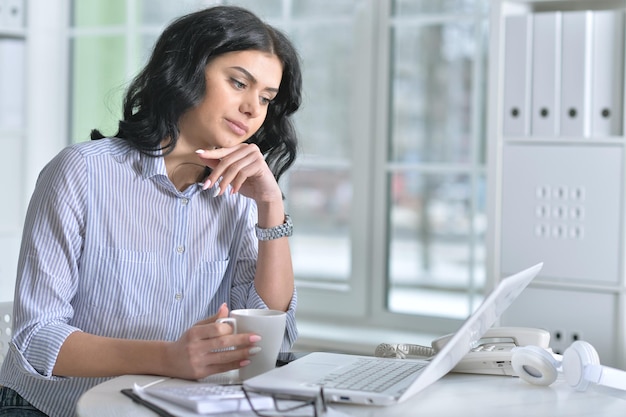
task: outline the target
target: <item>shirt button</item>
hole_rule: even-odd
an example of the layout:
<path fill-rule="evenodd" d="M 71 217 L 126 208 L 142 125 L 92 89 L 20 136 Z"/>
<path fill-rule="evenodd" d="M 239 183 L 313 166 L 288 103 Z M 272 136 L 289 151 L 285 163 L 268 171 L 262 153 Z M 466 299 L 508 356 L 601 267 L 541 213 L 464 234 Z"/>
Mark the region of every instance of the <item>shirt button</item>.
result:
<path fill-rule="evenodd" d="M 181 203 L 184 207 L 185 206 L 189 203 L 189 199 L 187 198 L 183 198 L 181 199 Z"/>
<path fill-rule="evenodd" d="M 175 294 L 175 299 L 176 301 L 180 301 L 183 297 L 184 296 L 180 293 L 176 293 L 178 294 Z"/>
<path fill-rule="evenodd" d="M 177 253 L 182 254 L 185 250 L 184 246 L 178 246 L 176 249 Z"/>

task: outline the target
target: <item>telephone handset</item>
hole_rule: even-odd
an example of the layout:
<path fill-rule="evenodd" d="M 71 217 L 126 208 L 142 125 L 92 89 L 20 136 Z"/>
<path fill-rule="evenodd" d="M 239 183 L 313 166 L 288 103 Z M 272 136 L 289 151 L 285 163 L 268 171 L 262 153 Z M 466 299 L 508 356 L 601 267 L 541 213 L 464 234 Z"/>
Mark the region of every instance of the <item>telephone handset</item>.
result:
<path fill-rule="evenodd" d="M 531 345 L 549 349 L 550 332 L 541 329 L 518 327 L 495 327 L 489 329 L 483 336 L 476 347 L 471 350 L 452 370 L 451 372 L 499 375 L 514 375 L 511 363 L 512 350 L 514 347 Z M 383 357 L 408 358 L 421 358 L 433 356 L 454 336 L 450 334 L 434 340 L 431 347 L 405 344 L 392 345 L 386 344 L 379 345 L 376 349 L 375 355 Z"/>

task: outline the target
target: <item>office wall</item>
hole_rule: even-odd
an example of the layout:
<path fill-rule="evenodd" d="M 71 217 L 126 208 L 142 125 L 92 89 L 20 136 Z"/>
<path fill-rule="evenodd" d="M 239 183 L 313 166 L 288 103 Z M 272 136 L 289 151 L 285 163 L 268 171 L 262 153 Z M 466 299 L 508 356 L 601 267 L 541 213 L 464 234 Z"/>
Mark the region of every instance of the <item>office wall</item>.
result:
<path fill-rule="evenodd" d="M 25 211 L 37 177 L 41 169 L 67 142 L 67 64 L 68 50 L 66 37 L 68 12 L 68 0 L 51 1 L 31 1 L 23 3 L 24 25 L 22 29 L 0 28 L 0 38 L 19 39 L 23 44 L 22 57 L 2 55 L 0 63 L 0 77 L 6 76 L 1 87 L 9 86 L 13 89 L 8 97 L 8 101 L 21 103 L 22 117 L 18 127 L 8 129 L 0 127 L 0 144 L 3 150 L 0 162 L 3 185 L 2 189 L 4 202 L 0 206 L 0 301 L 12 300 L 21 233 Z M 11 74 L 17 67 L 19 74 Z"/>

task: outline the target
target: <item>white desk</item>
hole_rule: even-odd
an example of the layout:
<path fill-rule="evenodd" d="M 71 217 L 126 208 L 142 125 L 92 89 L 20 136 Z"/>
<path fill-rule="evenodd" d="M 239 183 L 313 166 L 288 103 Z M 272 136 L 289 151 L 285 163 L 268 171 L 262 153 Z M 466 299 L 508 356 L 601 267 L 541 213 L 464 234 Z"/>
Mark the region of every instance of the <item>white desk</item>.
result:
<path fill-rule="evenodd" d="M 429 416 L 445 417 L 449 416 L 478 417 L 523 417 L 598 416 L 607 417 L 616 416 L 623 417 L 626 413 L 626 392 L 595 386 L 582 393 L 574 391 L 561 380 L 549 387 L 532 386 L 514 377 L 449 374 L 425 390 L 401 404 L 387 407 L 375 407 L 340 405 L 331 405 L 344 412 L 357 417 L 368 416 L 400 417 Z M 140 405 L 136 404 L 119 392 L 123 388 L 131 388 L 134 382 L 143 385 L 160 378 L 153 376 L 143 376 L 129 375 L 113 379 L 99 385 L 86 392 L 79 400 L 77 411 L 78 417 L 155 417 L 155 413 Z"/>

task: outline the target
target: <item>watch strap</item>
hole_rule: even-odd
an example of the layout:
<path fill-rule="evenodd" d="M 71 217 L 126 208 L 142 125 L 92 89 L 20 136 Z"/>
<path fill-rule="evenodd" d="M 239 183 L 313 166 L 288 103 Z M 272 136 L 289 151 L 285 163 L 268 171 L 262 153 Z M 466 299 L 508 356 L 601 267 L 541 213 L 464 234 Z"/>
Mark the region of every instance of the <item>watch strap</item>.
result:
<path fill-rule="evenodd" d="M 290 237 L 293 233 L 293 224 L 290 216 L 286 214 L 283 224 L 273 227 L 269 228 L 260 228 L 256 223 L 255 230 L 257 239 L 263 241 L 272 240 L 284 237 Z"/>

